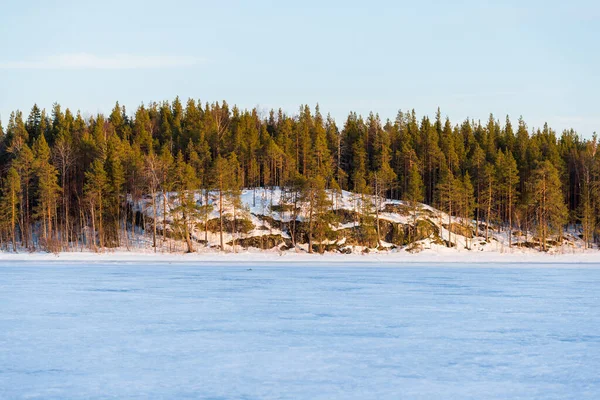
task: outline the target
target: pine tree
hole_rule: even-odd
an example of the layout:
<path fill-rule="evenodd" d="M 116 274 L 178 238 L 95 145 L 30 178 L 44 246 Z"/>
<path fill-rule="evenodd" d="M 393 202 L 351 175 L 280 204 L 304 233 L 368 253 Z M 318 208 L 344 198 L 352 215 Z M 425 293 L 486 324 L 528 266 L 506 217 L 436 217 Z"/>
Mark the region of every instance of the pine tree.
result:
<path fill-rule="evenodd" d="M 581 190 L 580 203 L 578 211 L 582 228 L 583 239 L 586 248 L 590 248 L 592 244 L 597 224 L 597 217 L 596 210 L 598 206 L 599 184 L 598 176 L 597 147 L 597 138 L 594 136 L 591 141 L 586 144 L 580 155 L 581 161 Z"/>
<path fill-rule="evenodd" d="M 64 247 L 68 246 L 70 238 L 70 199 L 72 183 L 69 179 L 72 166 L 75 161 L 75 156 L 73 148 L 72 137 L 68 131 L 63 128 L 58 135 L 52 150 L 55 163 L 58 167 L 60 174 L 62 198 L 62 235 L 64 239 Z"/>
<path fill-rule="evenodd" d="M 579 212 L 582 228 L 582 233 L 585 247 L 590 249 L 596 224 L 596 215 L 592 198 L 593 191 L 592 186 L 588 180 L 584 180 L 582 190 Z"/>
<path fill-rule="evenodd" d="M 306 178 L 300 174 L 296 173 L 293 178 L 289 179 L 288 184 L 289 188 L 284 196 L 282 196 L 282 205 L 284 209 L 290 209 L 290 213 L 288 227 L 290 234 L 293 247 L 297 250 L 297 240 L 300 236 L 297 227 L 297 223 L 301 213 L 303 198 L 307 184 Z"/>
<path fill-rule="evenodd" d="M 58 198 L 60 190 L 58 183 L 58 171 L 50 162 L 50 149 L 43 134 L 34 143 L 35 162 L 34 164 L 35 172 L 38 182 L 38 188 L 37 192 L 38 198 L 38 205 L 36 210 L 36 214 L 42 221 L 43 230 L 42 232 L 46 247 L 49 250 L 55 251 L 56 247 L 50 243 L 53 237 L 53 220 L 55 216 Z"/>
<path fill-rule="evenodd" d="M 388 133 L 380 128 L 378 115 L 375 120 L 375 130 L 373 166 L 374 172 L 371 174 L 373 186 L 373 192 L 375 196 L 376 226 L 378 246 L 381 246 L 381 238 L 379 214 L 381 207 L 381 199 L 387 197 L 387 194 L 397 177 L 390 164 L 391 158 L 390 139 Z"/>
<path fill-rule="evenodd" d="M 140 207 L 144 191 L 144 166 L 143 164 L 144 156 L 138 144 L 134 144 L 125 146 L 123 165 L 125 172 L 125 177 L 126 181 L 125 185 L 128 197 L 131 199 L 131 208 L 134 209 Z M 142 225 L 142 229 L 145 229 L 145 220 L 142 215 L 141 221 L 136 218 L 137 217 L 136 212 L 130 212 L 129 215 L 131 219 L 129 223 L 131 228 L 132 240 L 135 240 L 136 231 L 136 227 L 139 221 Z"/>
<path fill-rule="evenodd" d="M 173 183 L 169 176 L 169 172 L 170 172 L 174 163 L 174 159 L 166 143 L 161 150 L 158 174 L 159 174 L 159 182 L 162 195 L 163 214 L 162 230 L 163 242 L 166 242 L 167 224 L 167 206 L 169 202 L 169 192 L 173 187 Z"/>
<path fill-rule="evenodd" d="M 471 229 L 471 222 L 473 219 L 473 214 L 475 206 L 474 192 L 474 188 L 472 184 L 471 178 L 468 172 L 466 172 L 462 179 L 461 196 L 461 215 L 463 223 L 463 227 L 468 231 L 472 230 Z M 471 244 L 469 240 L 469 235 L 467 232 L 466 236 L 466 245 L 467 249 L 471 250 Z"/>
<path fill-rule="evenodd" d="M 160 160 L 158 156 L 151 154 L 145 160 L 145 183 L 152 200 L 152 216 L 153 220 L 152 245 L 155 253 L 157 250 L 157 220 L 158 216 L 157 211 L 157 193 L 160 186 Z M 166 229 L 165 225 L 162 229 Z"/>
<path fill-rule="evenodd" d="M 514 209 L 518 194 L 517 189 L 519 182 L 519 178 L 517 164 L 512 154 L 508 149 L 505 153 L 499 152 L 497 159 L 497 173 L 498 191 L 502 194 L 506 207 L 506 220 L 508 223 L 508 233 L 509 247 L 512 247 L 512 240 L 513 218 Z"/>
<path fill-rule="evenodd" d="M 243 211 L 243 205 L 241 199 L 241 188 L 242 184 L 240 176 L 241 174 L 239 162 L 235 153 L 231 153 L 227 161 L 226 180 L 225 184 L 226 194 L 226 198 L 232 209 L 232 223 L 233 225 L 232 240 L 233 251 L 236 252 L 236 237 L 238 234 L 238 218 L 241 211 Z"/>
<path fill-rule="evenodd" d="M 448 223 L 447 227 L 448 233 L 448 247 L 453 246 L 452 239 L 452 216 L 457 207 L 457 189 L 459 186 L 456 179 L 450 170 L 447 167 L 442 169 L 440 177 L 440 181 L 437 188 L 438 205 L 448 214 Z"/>
<path fill-rule="evenodd" d="M 321 254 L 324 252 L 324 242 L 330 229 L 329 221 L 330 211 L 332 205 L 325 189 L 325 181 L 322 176 L 316 175 L 307 182 L 303 196 L 303 201 L 307 203 L 308 213 L 308 252 L 313 253 L 313 244 L 315 240 L 318 242 L 318 249 Z"/>
<path fill-rule="evenodd" d="M 489 230 L 492 218 L 492 213 L 495 204 L 496 182 L 495 170 L 492 164 L 486 163 L 483 169 L 482 180 L 482 192 L 480 196 L 480 207 L 485 210 L 486 220 L 485 241 L 489 242 Z"/>
<path fill-rule="evenodd" d="M 416 234 L 417 220 L 417 212 L 419 203 L 423 201 L 424 195 L 424 186 L 418 166 L 415 161 L 410 167 L 408 177 L 408 184 L 406 192 L 405 197 L 412 209 L 413 219 L 413 226 L 411 230 L 412 235 L 411 240 L 414 239 L 414 235 Z"/>
<path fill-rule="evenodd" d="M 561 233 L 563 225 L 566 223 L 568 211 L 563 198 L 558 171 L 550 161 L 546 160 L 538 164 L 537 168 L 534 170 L 529 182 L 533 199 L 533 204 L 536 216 L 540 248 L 541 251 L 547 251 L 547 239 L 552 231 Z"/>
<path fill-rule="evenodd" d="M 188 253 L 194 252 L 192 239 L 194 223 L 198 215 L 198 211 L 196 202 L 194 192 L 197 187 L 197 179 L 193 167 L 184 160 L 182 152 L 179 152 L 176 159 L 173 170 L 173 175 L 174 189 L 177 193 L 178 205 L 173 210 L 175 226 L 179 230 L 182 237 L 186 243 Z"/>
<path fill-rule="evenodd" d="M 96 159 L 92 164 L 89 170 L 85 174 L 85 178 L 86 182 L 84 188 L 85 194 L 90 207 L 90 213 L 92 225 L 92 238 L 91 245 L 96 250 L 99 243 L 100 250 L 104 250 L 104 228 L 103 224 L 104 218 L 104 210 L 103 206 L 105 201 L 106 192 L 108 191 L 108 178 L 102 160 Z M 97 225 L 98 230 L 95 229 Z"/>
<path fill-rule="evenodd" d="M 320 175 L 329 181 L 333 176 L 333 163 L 327 141 L 327 132 L 325 128 L 323 119 L 320 113 L 318 104 L 315 113 L 312 144 L 312 163 L 311 173 Z"/>
<path fill-rule="evenodd" d="M 153 151 L 153 140 L 152 136 L 153 126 L 148 112 L 145 107 L 141 105 L 136 112 L 135 121 L 133 129 L 134 139 L 135 142 L 146 155 Z"/>
<path fill-rule="evenodd" d="M 444 156 L 439 147 L 439 135 L 434 126 L 432 126 L 428 118 L 423 118 L 420 129 L 421 131 L 421 136 L 423 137 L 422 150 L 416 149 L 418 154 L 423 154 L 423 165 L 425 170 L 424 179 L 426 188 L 425 197 L 425 201 L 432 204 L 434 195 L 436 183 L 440 172 L 441 160 Z"/>
<path fill-rule="evenodd" d="M 445 156 L 449 168 L 455 175 L 458 171 L 459 167 L 459 161 L 457 153 L 455 147 L 455 142 L 453 136 L 453 132 L 451 124 L 449 118 L 446 118 L 445 124 L 440 137 L 440 147 L 442 152 Z"/>
<path fill-rule="evenodd" d="M 29 135 L 23 121 L 23 117 L 21 111 L 11 112 L 7 127 L 6 136 L 6 146 L 8 153 L 17 154 L 26 146 L 30 144 Z"/>
<path fill-rule="evenodd" d="M 22 190 L 20 202 L 20 212 L 21 220 L 19 225 L 21 226 L 21 244 L 28 248 L 32 245 L 31 222 L 31 210 L 30 206 L 32 193 L 30 188 L 34 175 L 34 155 L 30 148 L 25 143 L 18 153 L 13 164 L 18 174 L 21 178 L 21 186 Z"/>
<path fill-rule="evenodd" d="M 220 247 L 221 251 L 224 251 L 224 239 L 223 235 L 224 227 L 224 194 L 227 187 L 227 169 L 226 160 L 219 155 L 218 155 L 214 163 L 214 171 L 215 187 L 217 188 L 219 197 L 219 203 L 218 207 L 219 215 L 219 233 Z"/>
<path fill-rule="evenodd" d="M 17 240 L 16 227 L 18 223 L 18 207 L 20 203 L 21 183 L 17 170 L 12 166 L 11 166 L 3 183 L 3 208 L 5 212 L 4 215 L 10 222 L 10 232 L 12 245 L 12 249 L 15 253 L 17 250 Z"/>
<path fill-rule="evenodd" d="M 338 208 L 341 188 L 355 191 L 355 234 L 360 245 L 375 246 L 380 242 L 379 215 L 383 198 L 402 198 L 413 204 L 415 195 L 427 204 L 434 202 L 449 211 L 450 243 L 456 228 L 465 233 L 473 196 L 477 206 L 474 214 L 477 234 L 480 220 L 487 220 L 486 238 L 490 240 L 489 230 L 496 225 L 508 232 L 508 245 L 512 245 L 512 231 L 518 227 L 527 237 L 532 225 L 538 229 L 541 249 L 550 234 L 563 226 L 548 216 L 562 212 L 544 209 L 538 179 L 548 161 L 557 171 L 556 198 L 562 198 L 567 223 L 580 230 L 587 248 L 600 236 L 598 216 L 600 209 L 600 160 L 595 136 L 588 140 L 569 128 L 559 136 L 546 124 L 530 133 L 522 117 L 514 130 L 508 115 L 503 126 L 492 115 L 484 122 L 466 120 L 456 126 L 438 110 L 433 121 L 426 116 L 418 119 L 415 111 L 398 113 L 395 120 L 382 123 L 374 111 L 365 118 L 351 111 L 340 133 L 330 115 L 324 120 L 320 109 L 302 105 L 297 115 L 288 116 L 280 109 L 263 117 L 259 109 L 242 110 L 225 102 L 203 104 L 191 99 L 183 103 L 177 97 L 173 102 L 151 103 L 139 106 L 132 117 L 117 102 L 107 119 L 101 113 L 85 119 L 79 111 L 75 116 L 55 102 L 49 112 L 34 104 L 26 119 L 18 109 L 11 113 L 4 130 L 0 127 L 0 176 L 2 187 L 0 246 L 41 246 L 49 250 L 68 249 L 85 236 L 91 246 L 129 246 L 129 232 L 151 235 L 145 224 L 150 211 L 137 211 L 153 203 L 152 245 L 156 246 L 161 206 L 163 242 L 167 240 L 169 205 L 177 205 L 169 212 L 174 216 L 171 233 L 193 244 L 196 214 L 204 222 L 206 240 L 212 207 L 210 190 L 216 187 L 219 198 L 221 237 L 225 221 L 223 213 L 233 209 L 234 243 L 239 237 L 241 203 L 234 201 L 242 187 L 270 188 L 272 198 L 275 186 L 282 186 L 281 212 L 290 214 L 284 225 L 295 240 L 315 242 L 309 247 L 322 251 L 333 213 L 315 213 L 317 187 L 328 187 L 327 200 Z M 91 194 L 89 177 L 98 171 L 98 160 L 107 176 L 101 203 Z M 313 224 L 297 224 L 301 207 L 308 214 L 312 197 Z M 195 185 L 181 186 L 181 170 L 190 170 Z M 89 223 L 97 235 L 92 243 L 87 235 Z M 313 193 L 303 205 L 300 194 Z M 14 176 L 18 177 L 20 190 L 10 191 L 15 187 Z M 179 164 L 173 159 L 181 151 L 183 160 Z M 451 222 L 458 217 L 465 227 Z M 177 196 L 171 194 L 177 184 Z"/>
<path fill-rule="evenodd" d="M 107 197 L 107 204 L 109 212 L 110 220 L 112 220 L 110 237 L 111 245 L 117 247 L 121 245 L 120 228 L 121 216 L 122 214 L 121 205 L 126 199 L 123 190 L 125 183 L 125 171 L 123 165 L 120 139 L 115 135 L 109 139 L 108 146 L 108 154 L 105 165 L 105 169 L 107 173 L 108 182 Z"/>

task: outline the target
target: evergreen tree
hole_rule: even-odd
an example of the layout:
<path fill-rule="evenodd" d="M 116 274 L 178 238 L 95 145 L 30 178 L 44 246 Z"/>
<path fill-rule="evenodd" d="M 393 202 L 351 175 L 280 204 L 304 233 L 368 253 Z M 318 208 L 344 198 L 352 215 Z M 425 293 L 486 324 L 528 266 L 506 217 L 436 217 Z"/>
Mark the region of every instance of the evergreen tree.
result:
<path fill-rule="evenodd" d="M 20 178 L 16 169 L 11 166 L 3 183 L 3 197 L 2 195 L 3 202 L 2 207 L 4 218 L 9 221 L 10 229 L 10 234 L 12 246 L 12 251 L 17 252 L 17 238 L 16 227 L 18 224 L 18 207 L 20 203 L 21 185 Z"/>
<path fill-rule="evenodd" d="M 462 224 L 465 229 L 466 235 L 466 245 L 467 249 L 471 250 L 470 235 L 468 232 L 471 230 L 471 222 L 473 219 L 473 214 L 475 206 L 474 192 L 474 188 L 472 184 L 471 178 L 468 172 L 466 172 L 462 180 L 460 204 L 461 212 Z"/>
<path fill-rule="evenodd" d="M 213 175 L 215 179 L 215 186 L 218 191 L 219 201 L 218 209 L 219 213 L 219 233 L 220 247 L 221 251 L 224 251 L 224 240 L 223 236 L 224 226 L 224 194 L 227 188 L 227 169 L 226 160 L 219 155 L 218 155 L 214 163 L 214 171 Z"/>
<path fill-rule="evenodd" d="M 561 185 L 558 171 L 550 161 L 546 160 L 538 164 L 529 181 L 537 222 L 540 250 L 547 251 L 547 239 L 551 232 L 561 232 L 563 226 L 566 222 L 568 213 L 561 190 Z"/>
<path fill-rule="evenodd" d="M 511 247 L 514 228 L 527 235 L 532 226 L 538 229 L 542 251 L 549 236 L 567 223 L 581 232 L 586 247 L 591 247 L 600 235 L 598 216 L 600 209 L 600 158 L 595 137 L 585 138 L 569 128 L 559 136 L 548 124 L 530 132 L 522 117 L 514 128 L 508 115 L 502 125 L 492 114 L 486 122 L 467 120 L 455 125 L 437 109 L 435 119 L 400 110 L 394 120 L 383 123 L 374 111 L 364 118 L 352 111 L 340 132 L 329 114 L 324 119 L 320 109 L 302 105 L 297 115 L 288 116 L 281 110 L 272 110 L 264 117 L 258 109 L 242 110 L 225 102 L 207 103 L 173 100 L 139 106 L 132 117 L 117 102 L 107 118 L 100 114 L 85 118 L 55 103 L 49 112 L 34 104 L 26 119 L 19 109 L 11 113 L 4 130 L 0 126 L 0 167 L 2 220 L 0 230 L 0 245 L 30 247 L 38 245 L 48 250 L 69 249 L 78 245 L 83 237 L 91 247 L 130 246 L 129 232 L 149 236 L 157 247 L 158 226 L 162 226 L 163 243 L 169 237 L 184 239 L 191 250 L 197 221 L 204 221 L 204 239 L 208 241 L 209 218 L 213 208 L 211 190 L 218 195 L 221 247 L 225 248 L 225 213 L 233 212 L 234 249 L 243 223 L 239 216 L 244 213 L 238 198 L 241 188 L 269 188 L 273 199 L 276 185 L 281 187 L 280 213 L 287 214 L 281 228 L 291 235 L 293 243 L 311 241 L 310 249 L 325 249 L 333 213 L 317 211 L 324 203 L 339 210 L 341 188 L 354 191 L 353 234 L 359 245 L 377 246 L 382 238 L 379 217 L 383 198 L 405 198 L 412 206 L 420 201 L 448 210 L 449 245 L 453 244 L 452 233 L 468 233 L 473 202 L 476 234 L 481 220 L 487 221 L 486 239 L 490 229 L 506 229 Z M 146 228 L 146 221 L 152 213 L 152 232 Z M 548 196 L 553 197 L 553 208 L 548 206 Z M 89 224 L 96 237 L 89 238 Z M 308 218 L 299 224 L 301 212 Z M 162 224 L 157 220 L 162 206 Z"/>
<path fill-rule="evenodd" d="M 52 150 L 53 155 L 53 159 L 58 168 L 60 176 L 62 197 L 62 234 L 64 241 L 64 247 L 68 246 L 70 238 L 70 200 L 73 183 L 69 180 L 72 166 L 75 161 L 75 154 L 73 147 L 72 137 L 66 129 L 62 129 L 58 135 Z"/>
<path fill-rule="evenodd" d="M 7 127 L 6 138 L 6 145 L 8 153 L 17 154 L 26 146 L 30 144 L 28 132 L 23 121 L 23 117 L 21 111 L 11 112 Z"/>
<path fill-rule="evenodd" d="M 28 248 L 32 245 L 31 222 L 31 197 L 32 193 L 30 188 L 34 175 L 34 170 L 35 162 L 34 155 L 30 148 L 25 143 L 14 160 L 14 166 L 18 174 L 21 178 L 21 186 L 22 190 L 20 202 L 19 203 L 21 208 L 20 212 L 21 220 L 19 225 L 21 226 L 21 244 Z"/>
<path fill-rule="evenodd" d="M 325 181 L 322 176 L 317 175 L 308 181 L 303 195 L 303 199 L 308 208 L 308 252 L 313 253 L 313 246 L 315 239 L 318 243 L 318 249 L 321 254 L 324 252 L 324 242 L 330 229 L 330 216 L 331 202 L 325 190 Z"/>
<path fill-rule="evenodd" d="M 90 214 L 92 225 L 92 238 L 91 245 L 96 250 L 99 243 L 101 251 L 104 247 L 104 228 L 103 224 L 104 218 L 104 210 L 103 206 L 108 188 L 108 178 L 102 160 L 96 159 L 92 164 L 89 171 L 85 172 L 86 183 L 84 187 L 84 191 L 90 208 Z"/>
<path fill-rule="evenodd" d="M 232 152 L 227 160 L 226 183 L 225 181 L 226 194 L 226 198 L 232 209 L 232 226 L 233 224 L 232 241 L 233 251 L 236 252 L 236 237 L 238 234 L 238 218 L 243 210 L 243 205 L 241 199 L 241 192 L 242 184 L 240 176 L 240 165 L 236 155 Z"/>
<path fill-rule="evenodd" d="M 417 220 L 417 216 L 418 204 L 423 201 L 424 195 L 424 185 L 421 176 L 420 172 L 416 163 L 412 163 L 409 170 L 407 191 L 406 192 L 406 199 L 409 203 L 412 209 L 413 219 L 413 228 L 411 229 L 412 237 L 416 234 Z"/>
<path fill-rule="evenodd" d="M 165 144 L 162 149 L 158 166 L 159 170 L 157 171 L 158 175 L 159 183 L 162 194 L 163 215 L 162 228 L 163 242 L 166 242 L 167 222 L 167 206 L 169 202 L 169 193 L 173 186 L 173 182 L 170 178 L 169 174 L 174 163 L 174 159 L 167 144 Z"/>
<path fill-rule="evenodd" d="M 512 154 L 508 149 L 505 153 L 499 152 L 497 159 L 497 174 L 498 190 L 502 195 L 506 209 L 506 220 L 508 224 L 508 232 L 509 248 L 512 244 L 513 213 L 518 194 L 517 189 L 519 182 L 519 178 L 517 164 Z"/>
<path fill-rule="evenodd" d="M 53 251 L 57 248 L 49 242 L 53 239 L 53 220 L 55 216 L 58 198 L 60 190 L 58 183 L 58 171 L 50 162 L 50 149 L 43 135 L 41 135 L 34 143 L 35 164 L 34 162 L 35 173 L 38 181 L 38 191 L 37 189 L 38 204 L 36 210 L 37 217 L 41 219 L 43 228 L 42 235 L 47 249 Z"/>
<path fill-rule="evenodd" d="M 195 223 L 194 222 L 198 216 L 197 204 L 195 199 L 194 192 L 197 185 L 197 179 L 193 167 L 186 162 L 183 157 L 183 153 L 179 151 L 173 169 L 173 185 L 177 195 L 178 205 L 172 210 L 174 217 L 175 227 L 178 229 L 187 246 L 187 253 L 194 252 L 192 237 Z"/>
<path fill-rule="evenodd" d="M 599 183 L 598 176 L 597 149 L 596 137 L 594 136 L 591 141 L 586 144 L 584 149 L 581 153 L 581 172 L 582 176 L 580 205 L 578 211 L 582 228 L 582 232 L 583 238 L 586 248 L 590 248 L 592 244 L 597 224 L 597 217 L 596 210 L 598 206 Z"/>
<path fill-rule="evenodd" d="M 126 199 L 123 190 L 125 183 L 125 171 L 123 167 L 121 145 L 120 141 L 116 135 L 109 140 L 108 147 L 108 155 L 105 164 L 105 168 L 108 180 L 107 197 L 107 203 L 109 215 L 111 230 L 109 238 L 111 246 L 119 247 L 121 243 L 120 227 L 122 211 L 121 205 Z"/>
<path fill-rule="evenodd" d="M 484 166 L 482 178 L 482 192 L 480 196 L 480 206 L 485 212 L 486 225 L 485 234 L 486 243 L 489 241 L 489 230 L 492 220 L 492 212 L 495 205 L 496 193 L 497 192 L 495 170 L 493 165 L 488 163 Z"/>
<path fill-rule="evenodd" d="M 447 167 L 442 169 L 439 183 L 437 186 L 437 191 L 438 203 L 441 209 L 442 209 L 448 214 L 448 222 L 447 226 L 448 234 L 448 247 L 453 247 L 452 234 L 453 229 L 452 224 L 452 216 L 457 207 L 457 189 L 459 186 L 456 179 L 450 170 Z"/>

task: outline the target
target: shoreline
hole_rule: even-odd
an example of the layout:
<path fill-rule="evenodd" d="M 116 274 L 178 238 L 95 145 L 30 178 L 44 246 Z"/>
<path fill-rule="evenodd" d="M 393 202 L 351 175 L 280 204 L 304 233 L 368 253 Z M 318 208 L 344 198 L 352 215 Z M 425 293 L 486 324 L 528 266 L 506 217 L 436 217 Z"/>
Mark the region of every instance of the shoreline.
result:
<path fill-rule="evenodd" d="M 335 253 L 315 254 L 288 252 L 281 253 L 265 251 L 247 251 L 235 253 L 203 252 L 186 254 L 178 253 L 155 253 L 143 251 L 118 251 L 101 253 L 85 252 L 63 252 L 58 254 L 41 252 L 27 253 L 0 253 L 0 264 L 4 262 L 87 262 L 91 263 L 110 262 L 139 263 L 189 263 L 200 262 L 223 263 L 266 263 L 270 264 L 305 263 L 322 265 L 327 264 L 357 263 L 364 264 L 396 264 L 403 263 L 412 264 L 431 263 L 447 265 L 456 264 L 480 264 L 484 263 L 525 265 L 534 264 L 564 264 L 571 265 L 594 264 L 600 265 L 600 254 L 596 251 L 555 254 L 524 252 L 468 252 L 425 250 L 415 254 L 403 252 L 359 254 L 343 254 Z"/>

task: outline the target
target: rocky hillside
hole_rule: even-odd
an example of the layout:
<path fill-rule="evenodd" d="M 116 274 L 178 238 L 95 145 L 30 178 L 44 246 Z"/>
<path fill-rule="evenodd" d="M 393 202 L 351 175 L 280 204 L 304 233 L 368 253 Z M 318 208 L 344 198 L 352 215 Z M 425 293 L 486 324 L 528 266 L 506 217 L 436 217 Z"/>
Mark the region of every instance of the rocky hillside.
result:
<path fill-rule="evenodd" d="M 225 251 L 240 251 L 247 248 L 275 251 L 297 251 L 308 252 L 312 225 L 312 252 L 364 253 L 373 252 L 419 252 L 425 249 L 445 248 L 460 251 L 536 251 L 540 244 L 534 234 L 516 230 L 512 232 L 512 249 L 509 249 L 508 228 L 480 222 L 476 230 L 476 222 L 458 219 L 427 205 L 419 204 L 414 207 L 403 201 L 378 199 L 371 196 L 362 196 L 344 191 L 336 194 L 328 192 L 328 210 L 319 216 L 319 227 L 315 229 L 315 217 L 311 220 L 309 207 L 300 201 L 293 202 L 293 196 L 283 189 L 243 189 L 237 205 L 226 196 L 223 201 L 223 246 Z M 164 248 L 167 241 L 170 249 L 185 250 L 185 227 L 188 231 L 194 252 L 208 248 L 219 249 L 221 241 L 221 230 L 218 193 L 212 192 L 207 194 L 194 193 L 195 211 L 185 215 L 175 194 L 159 195 L 155 198 L 156 213 L 153 208 L 153 199 L 147 197 L 135 202 L 133 208 L 139 225 L 143 226 L 146 237 L 154 231 L 153 219 L 156 214 L 157 243 Z M 577 231 L 568 231 L 558 243 L 556 239 L 547 241 L 551 252 L 566 252 L 584 247 Z"/>

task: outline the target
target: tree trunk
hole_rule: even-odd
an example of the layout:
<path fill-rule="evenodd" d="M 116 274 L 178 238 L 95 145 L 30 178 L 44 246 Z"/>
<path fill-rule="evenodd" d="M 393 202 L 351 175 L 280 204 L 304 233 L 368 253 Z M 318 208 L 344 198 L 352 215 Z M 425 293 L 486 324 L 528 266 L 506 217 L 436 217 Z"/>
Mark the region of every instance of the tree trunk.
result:
<path fill-rule="evenodd" d="M 223 230 L 224 226 L 223 221 L 223 196 L 222 191 L 223 190 L 219 189 L 219 209 L 220 229 L 220 241 L 221 251 L 224 251 L 224 247 Z"/>
<path fill-rule="evenodd" d="M 11 220 L 12 242 L 12 248 L 13 252 L 17 252 L 16 243 L 16 234 L 15 230 L 16 214 L 16 194 L 13 189 L 11 193 Z"/>
<path fill-rule="evenodd" d="M 379 215 L 380 199 L 379 187 L 377 178 L 375 178 L 375 192 L 376 200 L 375 204 L 376 212 L 376 225 L 377 243 L 377 247 L 381 246 L 380 231 Z"/>
<path fill-rule="evenodd" d="M 451 237 L 452 231 L 451 233 L 452 215 L 452 202 L 450 201 L 449 211 L 448 216 L 448 226 L 449 238 L 449 242 L 448 247 L 452 247 L 452 242 Z"/>
<path fill-rule="evenodd" d="M 95 219 L 95 213 L 94 211 L 95 207 L 93 203 L 92 203 L 90 208 L 91 212 L 92 226 L 92 243 L 94 251 L 96 251 L 97 253 L 96 240 Z"/>
<path fill-rule="evenodd" d="M 163 235 L 163 242 L 167 241 L 166 240 L 166 227 L 167 229 L 166 222 L 166 218 L 167 214 L 166 210 L 167 202 L 167 193 L 163 190 Z"/>
<path fill-rule="evenodd" d="M 208 225 L 209 207 L 208 209 L 209 194 L 208 189 L 205 189 L 205 210 L 204 214 L 205 240 L 206 245 L 208 248 Z"/>
<path fill-rule="evenodd" d="M 486 216 L 486 242 L 490 241 L 489 240 L 489 228 L 491 212 L 492 198 L 492 191 L 491 180 L 488 184 L 488 193 L 487 202 L 486 207 L 487 205 Z"/>
<path fill-rule="evenodd" d="M 236 253 L 236 237 L 237 233 L 236 216 L 236 211 L 235 202 L 233 202 L 233 231 L 232 238 L 233 252 Z"/>
<path fill-rule="evenodd" d="M 310 201 L 309 218 L 309 223 L 308 244 L 308 251 L 311 255 L 313 252 L 312 246 L 313 226 L 313 200 L 312 197 Z"/>
<path fill-rule="evenodd" d="M 193 244 L 191 240 L 191 236 L 188 227 L 188 222 L 186 213 L 184 212 L 183 218 L 184 232 L 187 247 L 187 251 L 188 253 L 192 253 L 194 251 L 193 246 Z"/>
<path fill-rule="evenodd" d="M 509 187 L 508 202 L 507 209 L 508 207 L 507 213 L 508 211 L 508 234 L 509 248 L 513 247 L 512 246 L 512 187 Z"/>
<path fill-rule="evenodd" d="M 104 251 L 104 240 L 103 221 L 102 200 L 102 193 L 99 193 L 99 216 L 98 214 L 99 220 L 99 235 L 100 249 Z"/>
<path fill-rule="evenodd" d="M 156 240 L 157 232 L 157 224 L 156 219 L 157 221 L 156 201 L 156 193 L 154 190 L 152 193 L 153 214 L 153 243 L 154 251 L 156 254 L 157 248 Z"/>

